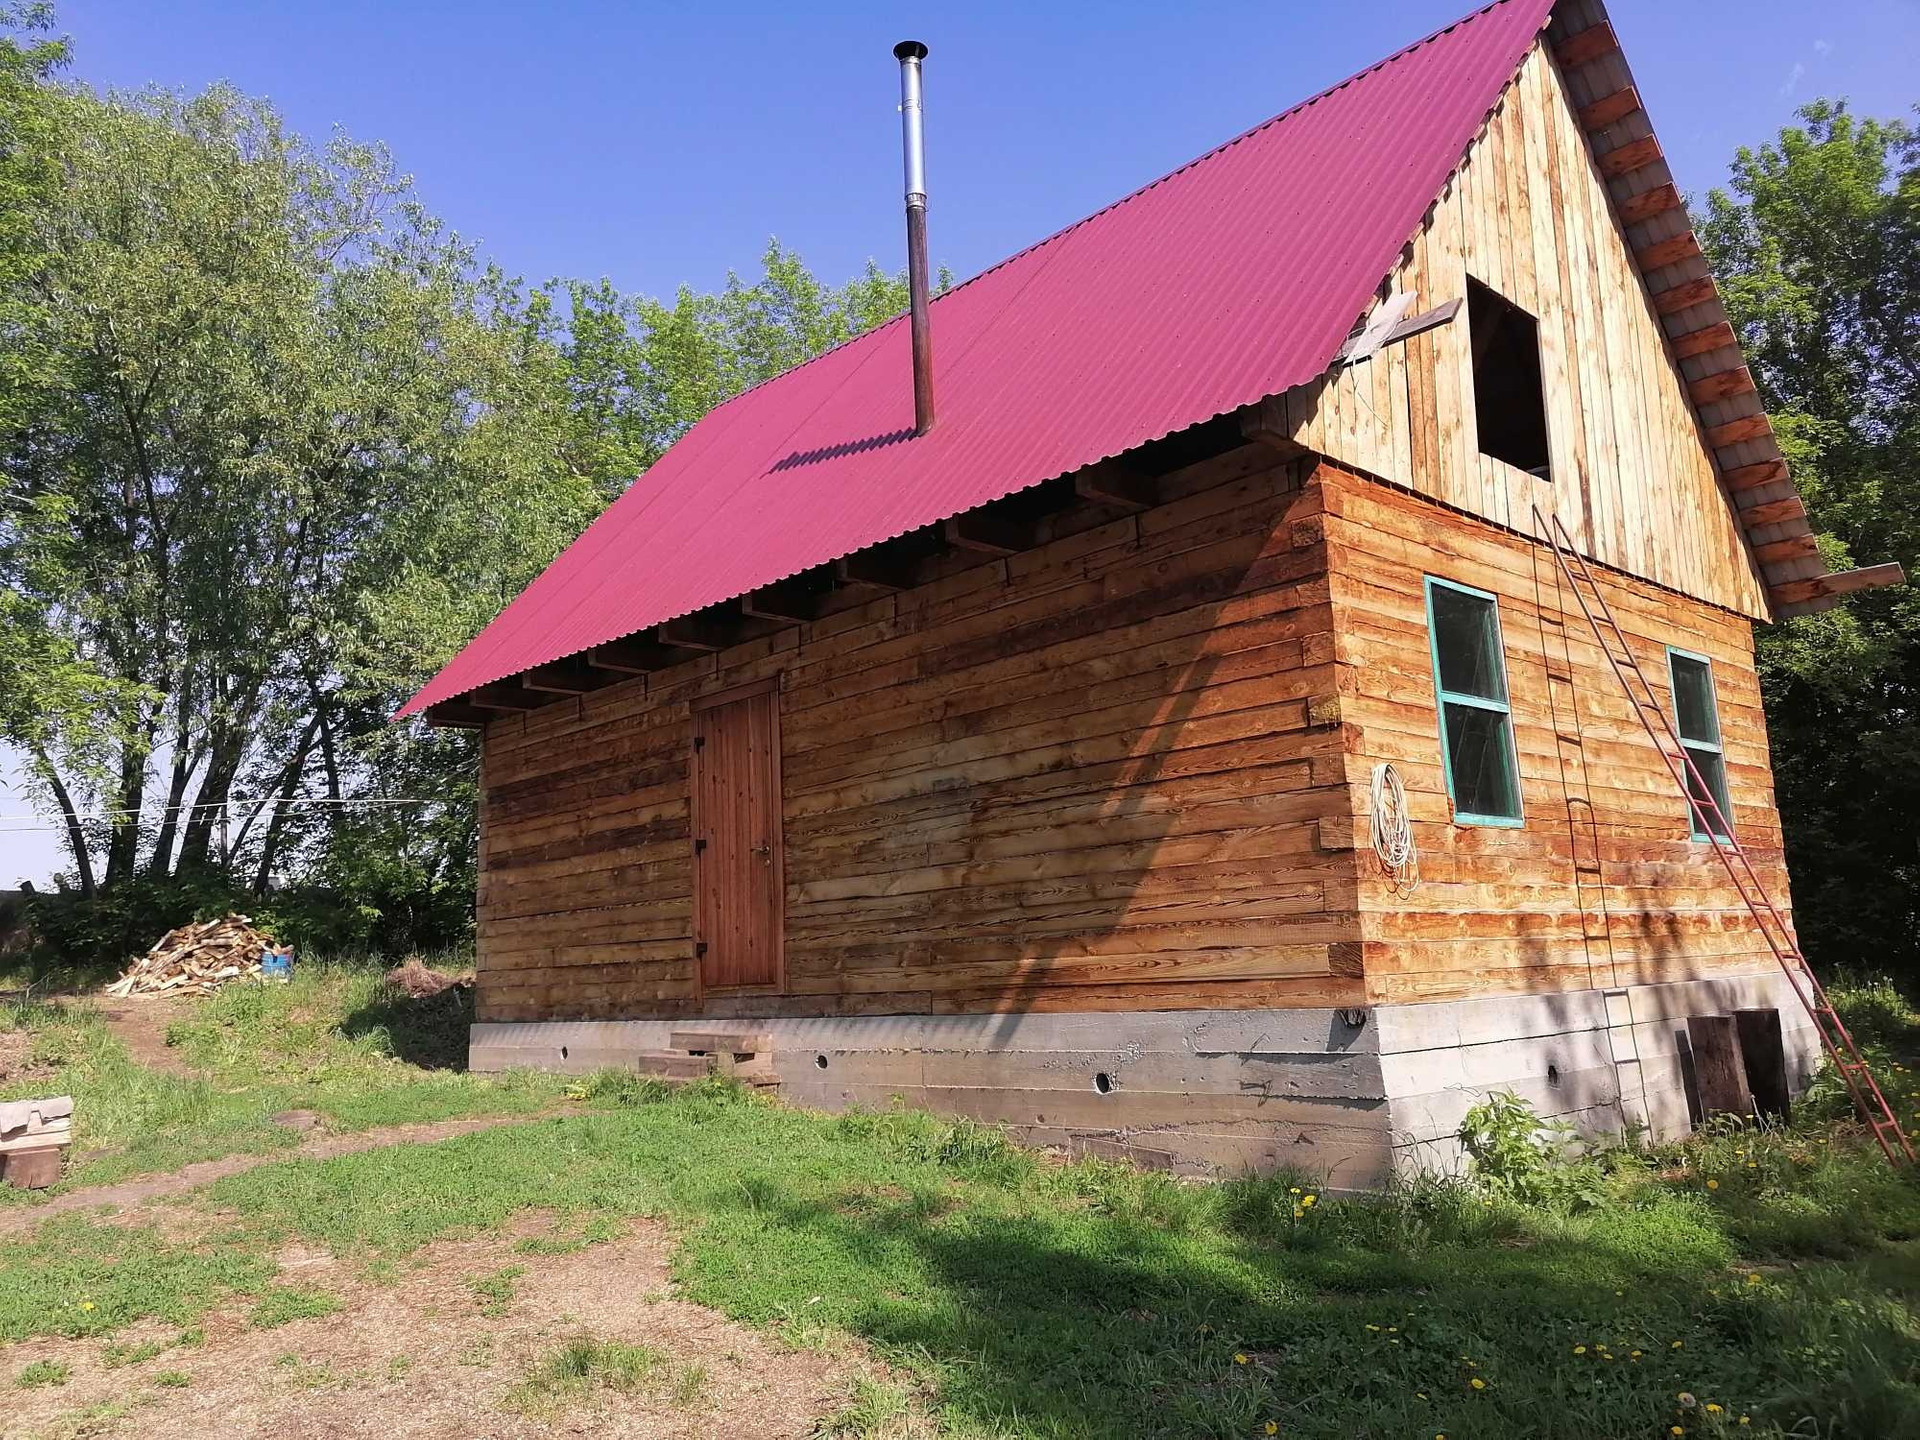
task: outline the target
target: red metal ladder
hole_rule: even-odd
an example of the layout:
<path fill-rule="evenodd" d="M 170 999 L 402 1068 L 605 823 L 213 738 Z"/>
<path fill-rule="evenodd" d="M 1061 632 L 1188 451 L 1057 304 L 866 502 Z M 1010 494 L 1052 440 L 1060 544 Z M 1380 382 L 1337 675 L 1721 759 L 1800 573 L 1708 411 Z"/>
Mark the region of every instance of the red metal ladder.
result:
<path fill-rule="evenodd" d="M 1858 1110 L 1891 1164 L 1916 1163 L 1915 1151 L 1856 1044 L 1803 955 L 1786 920 L 1769 895 L 1712 792 L 1682 744 L 1674 720 L 1645 676 L 1605 597 L 1557 514 L 1549 517 L 1537 505 L 1532 508 L 1536 526 L 1552 550 L 1559 570 L 1582 610 L 1623 689 L 1684 799 L 1711 815 L 1710 842 L 1819 1034 L 1824 1050 L 1841 1075 Z"/>

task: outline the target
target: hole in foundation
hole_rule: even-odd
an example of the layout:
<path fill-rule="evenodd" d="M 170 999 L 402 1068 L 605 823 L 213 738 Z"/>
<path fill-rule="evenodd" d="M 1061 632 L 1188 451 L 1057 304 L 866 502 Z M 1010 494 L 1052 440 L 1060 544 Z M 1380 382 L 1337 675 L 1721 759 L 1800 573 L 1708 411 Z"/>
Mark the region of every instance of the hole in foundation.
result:
<path fill-rule="evenodd" d="M 1093 1087 L 1097 1093 L 1104 1094 L 1112 1093 L 1113 1082 L 1109 1074 L 1105 1072 L 1098 1072 L 1093 1078 Z"/>
<path fill-rule="evenodd" d="M 828 1057 L 824 1054 L 817 1054 L 814 1062 L 817 1068 L 824 1070 L 828 1067 Z"/>
<path fill-rule="evenodd" d="M 560 1055 L 563 1060 L 567 1059 L 569 1054 L 568 1047 L 562 1046 L 560 1049 Z"/>
<path fill-rule="evenodd" d="M 1557 1088 L 1561 1082 L 1561 1076 L 1557 1064 L 1550 1064 L 1547 1068 L 1547 1081 L 1549 1086 Z"/>

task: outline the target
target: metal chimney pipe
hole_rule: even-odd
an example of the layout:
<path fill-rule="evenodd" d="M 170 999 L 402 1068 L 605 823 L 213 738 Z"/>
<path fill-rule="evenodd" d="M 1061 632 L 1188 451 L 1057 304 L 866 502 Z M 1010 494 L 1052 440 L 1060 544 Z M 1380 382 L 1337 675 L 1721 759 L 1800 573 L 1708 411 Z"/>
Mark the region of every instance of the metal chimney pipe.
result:
<path fill-rule="evenodd" d="M 923 121 L 922 62 L 928 53 L 927 46 L 917 41 L 902 41 L 893 49 L 901 69 L 901 102 L 910 302 L 910 318 L 916 435 L 925 435 L 935 423 L 926 222 L 926 194 Z"/>

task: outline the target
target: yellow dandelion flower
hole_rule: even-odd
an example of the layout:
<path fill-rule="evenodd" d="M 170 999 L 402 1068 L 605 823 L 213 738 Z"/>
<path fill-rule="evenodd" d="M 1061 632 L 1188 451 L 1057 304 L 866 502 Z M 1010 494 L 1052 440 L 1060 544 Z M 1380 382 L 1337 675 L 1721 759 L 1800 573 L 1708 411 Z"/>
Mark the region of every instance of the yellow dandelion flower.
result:
<path fill-rule="evenodd" d="M 1750 1426 L 1750 1416 L 1744 1414 L 1739 1417 L 1738 1424 L 1741 1426 Z"/>
<path fill-rule="evenodd" d="M 1263 1433 L 1270 1436 L 1278 1435 L 1279 1431 L 1277 1422 L 1270 1420 L 1263 1426 Z"/>
<path fill-rule="evenodd" d="M 1719 1189 L 1719 1182 L 1715 1179 L 1709 1179 L 1706 1183 L 1706 1188 L 1712 1191 Z"/>
<path fill-rule="evenodd" d="M 1685 1343 L 1681 1340 L 1676 1340 L 1671 1343 L 1670 1348 L 1677 1350 L 1683 1348 Z"/>
<path fill-rule="evenodd" d="M 1704 1408 L 1707 1413 L 1714 1414 L 1718 1414 L 1722 1413 L 1723 1407 L 1717 1403 L 1713 1402 L 1708 1402 Z"/>
<path fill-rule="evenodd" d="M 1249 1359 L 1247 1355 L 1243 1353 L 1235 1353 L 1233 1359 L 1235 1364 L 1240 1365 L 1245 1365 L 1249 1363 Z"/>
<path fill-rule="evenodd" d="M 1670 1434 L 1674 1436 L 1684 1436 L 1686 1433 L 1685 1427 L 1678 1425 L 1674 1425 L 1670 1427 Z"/>
<path fill-rule="evenodd" d="M 1586 1353 L 1587 1349 L 1586 1345 L 1575 1345 L 1572 1352 L 1577 1355 L 1581 1355 Z"/>
<path fill-rule="evenodd" d="M 1302 1198 L 1301 1203 L 1303 1207 L 1311 1207 L 1317 1202 L 1317 1195 L 1309 1194 Z"/>
<path fill-rule="evenodd" d="M 1639 1349 L 1633 1349 L 1630 1353 L 1630 1358 L 1636 1360 L 1641 1357 L 1642 1353 Z"/>
<path fill-rule="evenodd" d="M 1290 1187 L 1288 1193 L 1294 1195 L 1300 1195 L 1302 1192 L 1300 1187 Z"/>
<path fill-rule="evenodd" d="M 1471 1379 L 1470 1384 L 1473 1389 L 1477 1391 L 1486 1389 L 1486 1382 L 1481 1378 L 1476 1376 Z"/>
<path fill-rule="evenodd" d="M 1371 1332 L 1380 1332 L 1381 1327 L 1375 1324 L 1368 1324 L 1364 1327 Z"/>
<path fill-rule="evenodd" d="M 84 1311 L 91 1311 L 95 1308 L 94 1303 L 89 1300 L 82 1302 L 80 1308 Z"/>

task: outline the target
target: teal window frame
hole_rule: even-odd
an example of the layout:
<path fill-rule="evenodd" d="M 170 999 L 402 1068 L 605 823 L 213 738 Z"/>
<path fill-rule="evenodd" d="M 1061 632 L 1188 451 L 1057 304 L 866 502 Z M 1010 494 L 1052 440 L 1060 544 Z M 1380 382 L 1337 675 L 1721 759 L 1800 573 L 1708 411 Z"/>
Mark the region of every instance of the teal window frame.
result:
<path fill-rule="evenodd" d="M 1703 812 L 1693 799 L 1689 784 L 1686 799 L 1690 836 L 1695 842 L 1732 843 L 1734 822 L 1725 766 L 1724 735 L 1718 704 L 1717 685 L 1711 657 L 1670 645 L 1666 646 L 1670 694 L 1675 732 L 1681 741 L 1683 752 L 1704 751 L 1719 757 L 1716 786 L 1705 774 L 1729 831 L 1724 835 L 1714 834 L 1701 823 Z M 1690 739 L 1683 731 L 1680 709 L 1679 684 L 1674 663 L 1677 658 L 1696 663 L 1704 669 L 1707 683 L 1707 698 L 1715 735 L 1712 741 Z"/>
<path fill-rule="evenodd" d="M 1511 692 L 1498 599 L 1491 593 L 1437 576 L 1424 576 L 1424 595 L 1440 745 L 1440 759 L 1455 824 L 1504 828 L 1522 828 L 1525 822 L 1525 805 L 1511 710 Z M 1432 598 L 1436 589 L 1444 589 L 1488 602 L 1492 612 L 1494 644 L 1500 657 L 1503 701 L 1447 690 L 1443 684 Z M 1447 715 L 1449 703 L 1499 714 L 1517 813 L 1511 816 L 1478 814 L 1460 809 L 1453 770 Z"/>

